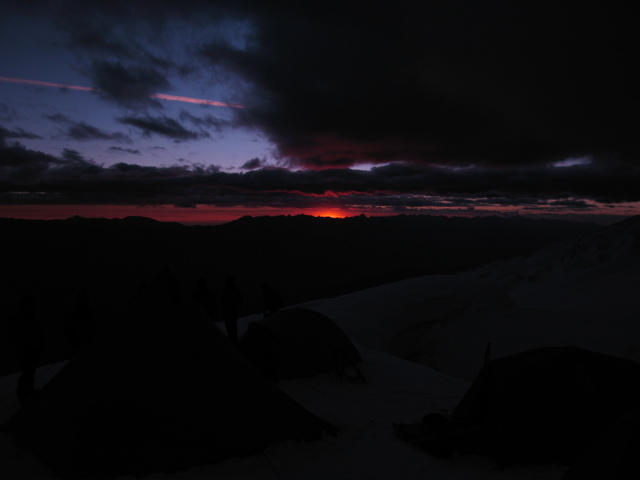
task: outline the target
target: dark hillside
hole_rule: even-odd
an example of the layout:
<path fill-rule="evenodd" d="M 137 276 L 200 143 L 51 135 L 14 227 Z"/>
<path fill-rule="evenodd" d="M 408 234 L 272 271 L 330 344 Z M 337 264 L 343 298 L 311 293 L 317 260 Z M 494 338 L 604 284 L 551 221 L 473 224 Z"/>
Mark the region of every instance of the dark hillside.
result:
<path fill-rule="evenodd" d="M 65 318 L 73 307 L 79 288 L 87 288 L 94 309 L 102 321 L 115 314 L 122 301 L 135 293 L 143 281 L 166 266 L 173 268 L 188 290 L 194 289 L 197 277 L 204 276 L 219 298 L 226 276 L 233 275 L 244 294 L 243 315 L 261 311 L 260 282 L 266 281 L 280 292 L 286 305 L 321 297 L 333 296 L 413 276 L 438 273 L 455 273 L 495 259 L 502 259 L 524 254 L 565 238 L 583 235 L 601 228 L 593 224 L 519 218 L 452 218 L 432 216 L 356 217 L 343 219 L 321 218 L 300 215 L 275 217 L 245 217 L 225 225 L 188 227 L 175 223 L 163 223 L 140 217 L 113 220 L 74 218 L 61 221 L 36 221 L 0 219 L 1 241 L 0 256 L 2 297 L 0 301 L 0 332 L 6 340 L 6 325 L 17 311 L 22 298 L 29 293 L 37 298 L 38 315 L 45 325 L 47 346 L 43 361 L 64 357 L 62 330 Z M 0 352 L 0 374 L 17 370 L 5 339 Z"/>

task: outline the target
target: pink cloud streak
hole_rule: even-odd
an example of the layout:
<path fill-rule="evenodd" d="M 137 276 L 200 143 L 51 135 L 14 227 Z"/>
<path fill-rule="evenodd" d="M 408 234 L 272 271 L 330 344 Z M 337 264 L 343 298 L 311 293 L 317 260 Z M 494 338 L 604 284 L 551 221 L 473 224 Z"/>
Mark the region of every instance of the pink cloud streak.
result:
<path fill-rule="evenodd" d="M 149 96 L 162 100 L 173 101 L 223 107 L 236 108 L 244 108 L 243 105 L 189 97 L 164 94 L 153 94 Z M 21 79 L 9 77 L 0 77 L 0 81 L 21 84 L 52 87 L 86 91 L 97 91 L 96 89 L 89 87 L 63 84 L 26 79 Z"/>

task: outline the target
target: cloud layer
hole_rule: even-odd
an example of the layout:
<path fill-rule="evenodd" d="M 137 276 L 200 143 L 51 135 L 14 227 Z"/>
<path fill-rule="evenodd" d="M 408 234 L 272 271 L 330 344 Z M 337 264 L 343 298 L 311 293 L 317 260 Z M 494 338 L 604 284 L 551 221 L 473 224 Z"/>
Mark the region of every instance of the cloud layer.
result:
<path fill-rule="evenodd" d="M 64 46 L 75 52 L 82 70 L 102 98 L 122 108 L 117 121 L 142 135 L 184 142 L 210 138 L 234 127 L 258 129 L 273 143 L 279 169 L 258 158 L 238 160 L 243 173 L 230 173 L 213 166 L 144 167 L 121 163 L 108 167 L 97 165 L 70 150 L 57 157 L 27 149 L 14 141 L 32 134 L 17 128 L 0 128 L 0 174 L 2 201 L 12 202 L 29 195 L 73 202 L 120 202 L 189 204 L 231 202 L 309 202 L 332 195 L 344 204 L 359 202 L 402 209 L 430 204 L 554 205 L 587 209 L 590 201 L 613 203 L 640 201 L 639 95 L 637 69 L 631 68 L 640 57 L 633 12 L 622 5 L 485 1 L 417 2 L 406 0 L 369 2 L 365 8 L 359 2 L 285 2 L 278 8 L 256 1 L 159 0 L 155 2 L 87 2 L 64 0 L 57 2 L 32 2 L 31 6 L 52 19 L 63 34 Z M 232 100 L 248 107 L 231 111 L 224 118 L 183 112 L 177 119 L 169 117 L 152 95 L 168 89 L 178 80 L 224 87 Z M 130 141 L 125 134 L 106 132 L 79 120 L 58 119 L 68 139 Z M 8 105 L 0 104 L 0 121 L 17 117 Z M 552 166 L 571 157 L 589 160 L 569 167 Z M 112 152 L 139 154 L 134 148 L 111 147 Z M 372 170 L 356 170 L 360 165 L 373 165 Z"/>
<path fill-rule="evenodd" d="M 523 1 L 513 5 L 503 2 L 401 2 L 374 2 L 366 8 L 343 2 L 314 3 L 285 10 L 253 9 L 255 31 L 249 48 L 235 48 L 224 41 L 213 41 L 201 47 L 200 53 L 214 65 L 222 65 L 251 81 L 255 86 L 252 111 L 239 113 L 269 134 L 283 157 L 295 165 L 313 168 L 341 167 L 366 162 L 408 161 L 420 164 L 519 166 L 544 164 L 572 156 L 588 155 L 638 163 L 637 125 L 633 112 L 638 106 L 638 73 L 629 69 L 638 55 L 631 12 L 617 6 L 604 9 L 582 5 L 578 8 Z"/>
<path fill-rule="evenodd" d="M 283 206 L 311 206 L 331 199 L 333 203 L 345 206 L 364 205 L 410 209 L 426 206 L 493 206 L 558 207 L 578 209 L 591 209 L 589 202 L 614 203 L 640 201 L 640 168 L 620 163 L 615 166 L 594 163 L 563 167 L 524 166 L 506 169 L 479 167 L 457 170 L 441 167 L 405 164 L 392 164 L 365 170 L 344 169 L 298 170 L 263 166 L 258 158 L 246 163 L 246 173 L 228 173 L 215 166 L 181 164 L 165 167 L 156 167 L 119 163 L 108 167 L 96 164 L 72 150 L 66 150 L 58 157 L 27 149 L 18 143 L 5 137 L 0 140 L 0 203 L 86 203 L 171 204 L 181 206 L 234 204 Z"/>
<path fill-rule="evenodd" d="M 69 45 L 90 59 L 87 66 L 89 76 L 107 99 L 130 107 L 151 102 L 149 95 L 169 86 L 171 75 L 194 75 L 243 84 L 242 103 L 251 108 L 236 113 L 236 123 L 259 128 L 268 134 L 283 159 L 293 165 L 316 169 L 395 161 L 455 165 L 539 165 L 573 156 L 589 155 L 637 164 L 638 160 L 637 128 L 638 74 L 632 67 L 639 53 L 635 36 L 634 15 L 622 6 L 559 5 L 536 2 L 453 2 L 373 1 L 364 8 L 356 2 L 285 2 L 281 9 L 250 1 L 205 1 L 113 2 L 73 9 L 79 2 L 60 1 L 55 14 L 65 16 L 61 24 Z M 164 49 L 144 40 L 153 35 L 163 40 Z M 227 27 L 235 24 L 248 26 L 244 36 Z"/>

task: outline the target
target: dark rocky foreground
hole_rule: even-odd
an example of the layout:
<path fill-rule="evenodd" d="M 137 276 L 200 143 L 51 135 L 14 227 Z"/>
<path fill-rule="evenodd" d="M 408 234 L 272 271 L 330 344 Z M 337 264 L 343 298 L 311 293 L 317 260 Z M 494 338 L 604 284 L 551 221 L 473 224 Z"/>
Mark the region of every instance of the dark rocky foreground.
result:
<path fill-rule="evenodd" d="M 61 221 L 39 221 L 0 219 L 1 242 L 0 255 L 2 297 L 0 301 L 0 375 L 18 371 L 10 346 L 7 325 L 18 310 L 22 298 L 28 293 L 36 297 L 38 315 L 44 325 L 46 344 L 40 363 L 47 363 L 65 357 L 67 348 L 62 332 L 65 319 L 73 308 L 79 289 L 86 288 L 99 322 L 107 323 L 126 299 L 135 294 L 141 284 L 167 266 L 174 271 L 188 291 L 194 289 L 198 277 L 205 277 L 219 298 L 226 276 L 233 275 L 244 297 L 241 316 L 262 311 L 260 283 L 266 281 L 280 292 L 286 305 L 317 298 L 334 296 L 413 276 L 442 273 L 456 273 L 495 259 L 504 259 L 528 253 L 560 240 L 581 236 L 601 228 L 589 223 L 497 217 L 453 218 L 432 216 L 356 217 L 341 219 L 300 216 L 247 217 L 219 226 L 185 226 L 175 223 L 163 223 L 140 217 L 113 220 L 74 218 Z"/>

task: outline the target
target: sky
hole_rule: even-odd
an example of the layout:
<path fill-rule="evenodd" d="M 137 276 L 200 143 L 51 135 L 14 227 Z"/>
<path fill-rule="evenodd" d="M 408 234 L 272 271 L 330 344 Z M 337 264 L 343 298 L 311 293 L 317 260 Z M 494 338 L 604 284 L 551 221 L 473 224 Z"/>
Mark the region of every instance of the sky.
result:
<path fill-rule="evenodd" d="M 139 215 L 193 223 L 217 223 L 245 215 L 306 213 L 333 216 L 418 213 L 458 215 L 517 214 L 625 215 L 640 214 L 639 104 L 637 63 L 636 14 L 625 4 L 589 5 L 570 2 L 433 1 L 355 2 L 284 2 L 179 0 L 89 2 L 78 0 L 4 0 L 0 26 L 0 216 L 30 218 Z"/>

